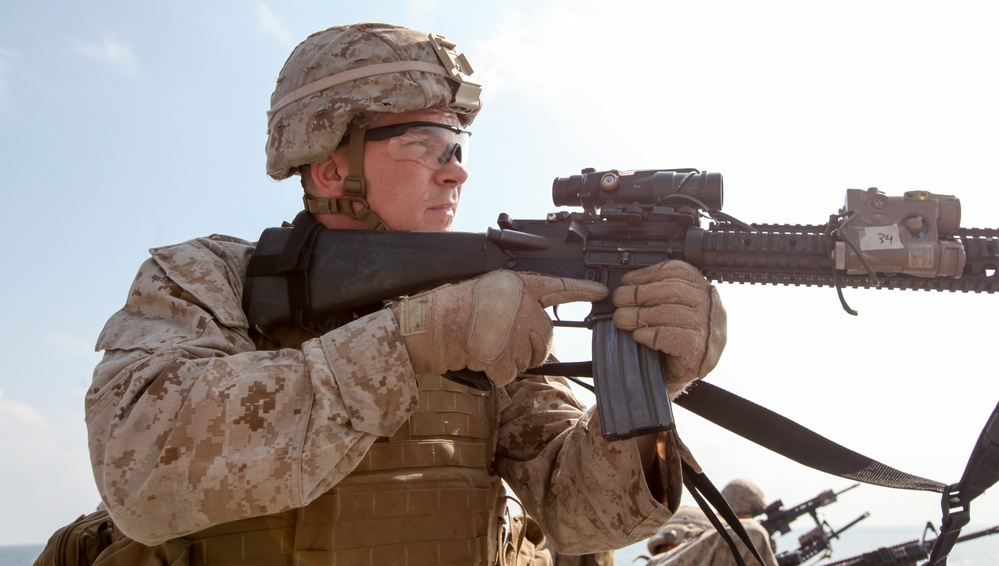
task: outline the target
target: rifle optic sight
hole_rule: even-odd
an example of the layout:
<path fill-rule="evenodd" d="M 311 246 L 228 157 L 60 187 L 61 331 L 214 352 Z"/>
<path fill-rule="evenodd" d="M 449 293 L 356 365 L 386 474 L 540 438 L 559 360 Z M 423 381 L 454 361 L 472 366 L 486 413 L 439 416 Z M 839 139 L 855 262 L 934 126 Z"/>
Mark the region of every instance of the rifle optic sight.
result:
<path fill-rule="evenodd" d="M 588 167 L 579 175 L 556 178 L 553 184 L 553 201 L 556 206 L 581 206 L 590 213 L 606 204 L 630 204 L 663 205 L 675 202 L 713 210 L 721 210 L 723 202 L 723 182 L 721 173 L 701 172 L 695 169 L 679 169 L 624 171 L 613 170 L 598 172 Z"/>

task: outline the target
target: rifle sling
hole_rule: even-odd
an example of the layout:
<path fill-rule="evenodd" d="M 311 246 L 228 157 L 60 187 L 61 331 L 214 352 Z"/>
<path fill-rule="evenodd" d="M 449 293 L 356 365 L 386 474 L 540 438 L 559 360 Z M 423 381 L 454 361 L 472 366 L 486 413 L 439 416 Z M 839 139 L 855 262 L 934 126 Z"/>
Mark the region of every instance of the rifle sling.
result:
<path fill-rule="evenodd" d="M 856 481 L 891 488 L 929 491 L 941 493 L 947 488 L 944 484 L 900 471 L 846 448 L 779 414 L 703 380 L 699 380 L 672 401 L 693 413 L 774 452 L 814 469 Z M 704 500 L 704 496 L 710 497 L 715 507 L 763 565 L 763 561 L 742 525 L 718 490 L 703 473 L 698 473 L 682 462 L 684 485 L 711 521 L 717 531 L 726 542 L 739 566 L 746 566 L 731 537 Z M 555 375 L 565 377 L 581 376 L 592 377 L 592 369 L 589 362 L 555 362 L 528 370 L 530 374 Z M 952 544 L 940 548 L 945 558 Z"/>
<path fill-rule="evenodd" d="M 783 416 L 705 381 L 698 381 L 683 394 L 674 399 L 674 403 L 728 430 L 799 463 L 827 473 L 869 484 L 899 489 L 928 491 L 942 493 L 947 486 L 943 483 L 902 472 L 842 446 Z"/>
<path fill-rule="evenodd" d="M 704 380 L 699 380 L 672 402 L 711 422 L 761 446 L 811 468 L 848 479 L 883 487 L 944 493 L 947 484 L 906 473 L 844 447 L 781 415 Z M 589 362 L 545 364 L 526 373 L 564 376 L 590 376 Z"/>
<path fill-rule="evenodd" d="M 307 212 L 303 211 L 295 217 L 288 240 L 283 250 L 278 254 L 263 255 L 256 252 L 249 260 L 246 277 L 269 276 L 284 275 L 287 279 L 288 306 L 298 327 L 311 328 L 316 320 L 310 301 L 309 282 L 308 275 L 313 253 L 313 247 L 317 236 L 324 226 L 318 222 Z"/>
<path fill-rule="evenodd" d="M 960 532 L 970 521 L 970 505 L 971 501 L 999 481 L 999 404 L 997 404 L 981 433 L 961 479 L 957 484 L 949 486 L 942 500 L 943 519 L 940 533 L 934 544 L 928 563 L 932 565 L 945 565 L 950 551 L 957 542 L 961 542 Z"/>
<path fill-rule="evenodd" d="M 683 483 L 730 549 L 734 559 L 738 566 L 746 566 L 741 553 L 730 535 L 720 522 L 717 515 L 721 515 L 759 562 L 761 566 L 765 566 L 764 560 L 755 546 L 741 522 L 722 495 L 704 473 L 695 471 L 689 464 L 681 461 Z M 710 508 L 708 501 L 715 507 L 717 513 Z"/>

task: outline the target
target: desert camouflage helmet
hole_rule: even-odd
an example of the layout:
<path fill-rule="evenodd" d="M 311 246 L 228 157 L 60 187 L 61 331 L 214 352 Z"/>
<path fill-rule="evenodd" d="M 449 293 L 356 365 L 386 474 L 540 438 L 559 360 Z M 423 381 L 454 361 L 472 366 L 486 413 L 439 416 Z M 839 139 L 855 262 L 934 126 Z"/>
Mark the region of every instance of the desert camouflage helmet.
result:
<path fill-rule="evenodd" d="M 442 36 L 381 23 L 365 23 L 331 28 L 313 34 L 295 48 L 279 74 L 268 114 L 267 174 L 280 181 L 294 174 L 300 166 L 324 160 L 332 153 L 352 124 L 364 126 L 381 113 L 398 113 L 433 107 L 444 107 L 456 111 L 464 127 L 471 123 L 480 107 L 480 85 L 469 80 L 472 70 L 464 56 L 454 52 L 455 45 Z"/>
<path fill-rule="evenodd" d="M 742 479 L 735 479 L 730 482 L 721 490 L 721 494 L 728 503 L 734 512 L 739 515 L 755 516 L 764 512 L 765 504 L 763 491 L 754 483 L 748 480 Z"/>

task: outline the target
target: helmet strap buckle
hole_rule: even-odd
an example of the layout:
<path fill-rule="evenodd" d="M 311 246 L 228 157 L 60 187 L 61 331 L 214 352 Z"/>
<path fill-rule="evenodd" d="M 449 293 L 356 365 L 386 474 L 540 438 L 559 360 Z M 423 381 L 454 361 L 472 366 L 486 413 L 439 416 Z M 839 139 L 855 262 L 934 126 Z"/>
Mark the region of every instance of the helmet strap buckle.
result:
<path fill-rule="evenodd" d="M 344 198 L 317 198 L 306 195 L 303 198 L 306 210 L 312 213 L 344 214 L 364 223 L 368 229 L 377 230 L 385 230 L 389 229 L 379 216 L 371 209 L 366 199 L 366 185 L 363 174 L 363 150 L 365 139 L 365 128 L 355 124 L 351 126 L 348 153 L 348 170 L 343 182 Z M 352 203 L 360 203 L 360 209 L 355 211 Z"/>

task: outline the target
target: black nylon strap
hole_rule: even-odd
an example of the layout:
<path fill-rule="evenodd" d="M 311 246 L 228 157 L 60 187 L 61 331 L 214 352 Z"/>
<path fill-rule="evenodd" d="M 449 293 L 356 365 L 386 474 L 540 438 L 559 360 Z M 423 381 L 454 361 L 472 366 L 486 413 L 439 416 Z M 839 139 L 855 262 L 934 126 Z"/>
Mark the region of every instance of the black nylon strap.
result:
<path fill-rule="evenodd" d="M 683 394 L 675 399 L 674 403 L 728 430 L 799 463 L 844 478 L 879 486 L 901 489 L 943 492 L 946 487 L 943 483 L 902 472 L 842 446 L 787 418 L 705 381 L 698 381 Z"/>
<path fill-rule="evenodd" d="M 290 272 L 306 270 L 310 264 L 312 247 L 316 234 L 322 227 L 308 212 L 303 211 L 297 214 L 293 224 L 293 228 L 284 247 L 280 253 L 264 254 L 256 253 L 250 257 L 246 276 L 270 276 L 285 275 Z"/>
<path fill-rule="evenodd" d="M 958 541 L 962 528 L 970 522 L 970 505 L 973 500 L 999 481 L 999 403 L 985 425 L 972 452 L 961 480 L 956 484 L 949 487 L 942 499 L 943 518 L 940 535 L 936 539 L 927 564 L 938 566 L 945 566 L 950 551 Z"/>
<path fill-rule="evenodd" d="M 703 472 L 697 472 L 685 462 L 681 462 L 683 477 L 683 483 L 730 549 L 734 559 L 738 566 L 746 566 L 741 553 L 730 535 L 718 519 L 717 515 L 721 515 L 759 562 L 761 566 L 765 566 L 765 562 L 739 519 L 719 491 Z M 710 508 L 709 501 L 717 509 L 717 514 Z"/>
<path fill-rule="evenodd" d="M 247 278 L 252 277 L 274 276 L 277 272 L 277 268 L 278 254 L 272 254 L 262 255 L 254 253 L 249 260 L 246 275 Z"/>
<path fill-rule="evenodd" d="M 969 502 L 983 493 L 999 481 L 999 404 L 997 404 L 983 429 L 973 450 L 959 484 L 963 499 Z"/>
<path fill-rule="evenodd" d="M 871 458 L 846 448 L 783 416 L 703 380 L 698 380 L 685 393 L 674 399 L 673 403 L 761 446 L 814 469 L 863 483 L 898 489 L 917 490 L 943 493 L 947 484 L 899 471 Z M 526 373 L 565 376 L 569 375 L 590 377 L 592 373 L 587 362 L 544 364 Z M 995 435 L 999 442 L 999 424 Z"/>
<path fill-rule="evenodd" d="M 308 212 L 302 211 L 294 218 L 293 227 L 286 244 L 277 261 L 277 273 L 281 274 L 296 271 L 304 271 L 308 269 L 311 259 L 312 246 L 316 235 L 324 226 L 316 222 Z"/>
<path fill-rule="evenodd" d="M 247 270 L 247 277 L 281 276 L 287 277 L 287 285 L 289 308 L 295 319 L 297 327 L 308 328 L 314 319 L 309 296 L 308 272 L 312 257 L 313 245 L 318 234 L 325 227 L 314 219 L 307 211 L 302 211 L 294 219 L 293 228 L 283 249 L 278 254 L 255 254 L 250 258 Z"/>

